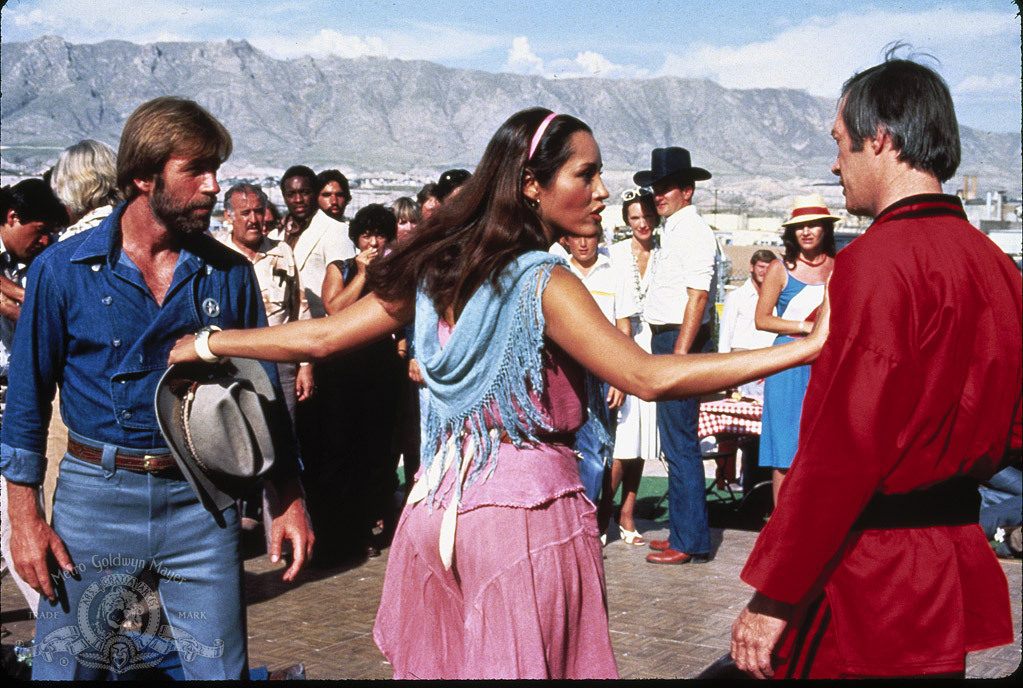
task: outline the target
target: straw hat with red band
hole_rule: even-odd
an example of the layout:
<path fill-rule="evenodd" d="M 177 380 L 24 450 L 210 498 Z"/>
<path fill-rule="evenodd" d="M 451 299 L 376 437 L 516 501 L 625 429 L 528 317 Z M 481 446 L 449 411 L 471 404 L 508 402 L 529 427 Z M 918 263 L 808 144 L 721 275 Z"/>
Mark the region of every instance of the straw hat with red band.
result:
<path fill-rule="evenodd" d="M 810 194 L 812 195 L 796 197 L 790 219 L 783 222 L 781 226 L 787 226 L 807 223 L 819 220 L 828 220 L 836 222 L 840 221 L 839 217 L 831 214 L 822 196 L 818 194 Z"/>

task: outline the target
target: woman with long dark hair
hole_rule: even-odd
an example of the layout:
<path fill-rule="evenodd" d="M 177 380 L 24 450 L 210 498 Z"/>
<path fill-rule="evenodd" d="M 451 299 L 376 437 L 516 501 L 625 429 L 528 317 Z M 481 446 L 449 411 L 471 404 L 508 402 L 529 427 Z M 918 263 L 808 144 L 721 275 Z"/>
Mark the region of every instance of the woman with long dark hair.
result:
<path fill-rule="evenodd" d="M 399 523 L 390 554 L 374 636 L 399 678 L 609 678 L 618 676 L 609 638 L 601 549 L 594 506 L 585 498 L 571 446 L 573 432 L 582 425 L 588 400 L 600 385 L 586 383 L 584 368 L 623 391 L 651 399 L 698 395 L 813 360 L 824 340 L 825 327 L 806 340 L 764 350 L 712 356 L 651 356 L 606 320 L 583 284 L 546 249 L 561 234 L 591 235 L 598 232 L 607 191 L 601 180 L 601 155 L 589 128 L 576 118 L 537 108 L 516 113 L 500 127 L 468 182 L 411 236 L 369 267 L 371 293 L 337 315 L 276 328 L 220 332 L 178 341 L 170 361 L 197 361 L 196 342 L 205 358 L 240 356 L 282 361 L 335 356 L 397 331 L 415 315 L 417 354 L 430 394 L 420 472 Z"/>
<path fill-rule="evenodd" d="M 825 285 L 833 270 L 835 253 L 834 226 L 839 217 L 831 215 L 821 195 L 813 195 L 797 198 L 790 218 L 782 224 L 784 228 L 782 239 L 785 249 L 784 260 L 772 262 L 762 284 L 755 313 L 755 322 L 757 329 L 777 334 L 775 345 L 788 343 L 809 333 L 813 326 L 813 315 L 824 299 Z M 773 468 L 773 496 L 776 504 L 784 477 L 796 452 L 802 404 L 809 380 L 810 366 L 804 365 L 780 372 L 765 381 L 762 431 L 759 456 L 760 465 Z"/>

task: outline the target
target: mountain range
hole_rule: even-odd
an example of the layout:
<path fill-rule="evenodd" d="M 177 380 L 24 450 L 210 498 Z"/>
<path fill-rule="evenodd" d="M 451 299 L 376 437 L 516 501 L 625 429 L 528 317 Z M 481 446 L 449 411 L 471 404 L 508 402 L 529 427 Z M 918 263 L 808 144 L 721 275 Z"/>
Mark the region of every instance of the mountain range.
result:
<path fill-rule="evenodd" d="M 619 80 L 597 78 L 557 79 L 449 68 L 429 62 L 376 58 L 274 59 L 243 41 L 136 44 L 120 41 L 75 45 L 53 36 L 22 43 L 3 43 L 0 58 L 0 138 L 3 175 L 36 174 L 54 162 L 61 149 L 87 137 L 116 145 L 126 117 L 143 101 L 170 93 L 196 99 L 225 124 L 234 138 L 234 152 L 224 173 L 273 176 L 291 164 L 302 163 L 317 169 L 335 166 L 351 176 L 408 175 L 429 178 L 446 167 L 473 167 L 499 124 L 518 109 L 539 105 L 578 116 L 593 128 L 610 175 L 627 183 L 632 171 L 647 168 L 651 148 L 679 144 L 691 150 L 694 164 L 711 170 L 722 190 L 749 188 L 767 199 L 835 181 L 829 171 L 836 150 L 830 135 L 836 101 L 789 89 L 730 90 L 706 79 L 663 78 Z M 948 190 L 959 188 L 963 175 L 977 175 L 979 191 L 1000 189 L 1019 194 L 1022 174 L 1020 136 L 961 128 L 963 163 Z"/>

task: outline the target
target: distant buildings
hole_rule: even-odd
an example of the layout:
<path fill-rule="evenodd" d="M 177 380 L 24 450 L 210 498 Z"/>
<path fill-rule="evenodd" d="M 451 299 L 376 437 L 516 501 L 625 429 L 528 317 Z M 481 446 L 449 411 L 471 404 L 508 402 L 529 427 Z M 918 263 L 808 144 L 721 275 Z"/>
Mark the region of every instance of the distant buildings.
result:
<path fill-rule="evenodd" d="M 1023 221 L 1021 217 L 1023 206 L 1020 198 L 1010 198 L 1006 190 L 986 191 L 981 198 L 977 190 L 977 177 L 973 175 L 964 175 L 962 188 L 956 192 L 963 201 L 968 221 L 990 237 L 1004 251 L 1018 261 L 1023 257 Z"/>

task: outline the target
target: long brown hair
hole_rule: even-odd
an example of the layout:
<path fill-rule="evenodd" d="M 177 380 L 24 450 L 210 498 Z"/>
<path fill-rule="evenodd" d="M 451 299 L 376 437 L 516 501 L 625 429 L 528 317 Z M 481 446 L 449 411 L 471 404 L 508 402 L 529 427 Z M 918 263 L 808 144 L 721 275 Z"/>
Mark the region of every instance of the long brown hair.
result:
<path fill-rule="evenodd" d="M 821 247 L 823 252 L 833 258 L 837 253 L 834 235 L 835 221 L 824 219 L 784 226 L 782 240 L 784 247 L 784 262 L 794 268 L 800 253 L 800 245 L 796 237 L 797 228 L 807 225 L 820 224 L 823 229 L 821 237 Z"/>
<path fill-rule="evenodd" d="M 407 239 L 396 244 L 390 254 L 370 264 L 367 275 L 370 288 L 384 301 L 403 301 L 411 298 L 417 288 L 422 288 L 442 315 L 449 306 L 458 315 L 473 293 L 488 279 L 496 286 L 501 271 L 520 254 L 532 250 L 547 250 L 548 243 L 540 216 L 523 195 L 524 177 L 527 167 L 541 186 L 546 187 L 571 156 L 569 137 L 578 130 L 593 133 L 586 124 L 569 115 L 558 115 L 549 123 L 532 157 L 528 158 L 530 142 L 540 124 L 552 111 L 533 107 L 514 114 L 495 133 L 473 174 L 454 197 L 447 200 Z"/>

